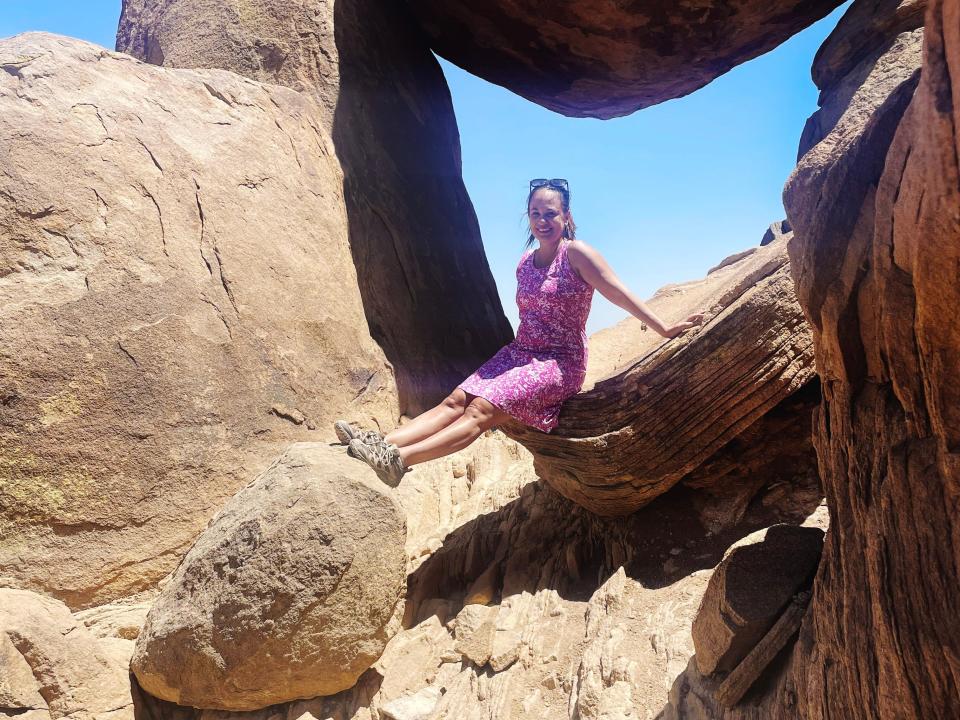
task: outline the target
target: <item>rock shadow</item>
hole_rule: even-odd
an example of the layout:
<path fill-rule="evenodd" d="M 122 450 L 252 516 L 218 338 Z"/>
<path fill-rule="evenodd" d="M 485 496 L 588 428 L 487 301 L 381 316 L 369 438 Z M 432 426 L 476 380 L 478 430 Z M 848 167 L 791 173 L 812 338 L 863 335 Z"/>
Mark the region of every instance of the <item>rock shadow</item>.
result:
<path fill-rule="evenodd" d="M 384 678 L 372 667 L 363 674 L 352 688 L 332 696 L 286 702 L 251 711 L 207 710 L 183 706 L 153 697 L 140 687 L 134 675 L 130 674 L 131 691 L 135 720 L 294 720 L 308 713 L 314 717 L 326 720 L 347 720 L 353 717 L 363 708 L 368 708 L 380 688 Z"/>
<path fill-rule="evenodd" d="M 514 336 L 504 315 L 481 240 L 478 220 L 462 179 L 459 135 L 450 94 L 441 68 L 405 3 L 386 3 L 373 0 L 336 0 L 334 7 L 334 38 L 338 56 L 339 87 L 331 134 L 344 174 L 344 192 L 350 245 L 365 313 L 371 334 L 394 367 L 402 414 L 414 416 L 438 403 L 461 381 Z"/>
<path fill-rule="evenodd" d="M 434 613 L 438 600 L 448 601 L 445 607 L 455 613 L 467 601 L 489 603 L 517 593 L 551 589 L 567 600 L 586 601 L 621 566 L 626 575 L 647 588 L 661 588 L 672 584 L 698 570 L 714 567 L 733 543 L 753 531 L 778 523 L 799 524 L 820 504 L 820 494 L 800 485 L 791 501 L 782 506 L 764 502 L 764 492 L 756 494 L 740 521 L 713 533 L 700 521 L 705 508 L 702 492 L 679 484 L 644 508 L 622 518 L 601 518 L 564 498 L 542 481 L 526 485 L 517 499 L 497 511 L 478 517 L 448 534 L 441 547 L 409 576 L 405 625 L 409 628 Z"/>

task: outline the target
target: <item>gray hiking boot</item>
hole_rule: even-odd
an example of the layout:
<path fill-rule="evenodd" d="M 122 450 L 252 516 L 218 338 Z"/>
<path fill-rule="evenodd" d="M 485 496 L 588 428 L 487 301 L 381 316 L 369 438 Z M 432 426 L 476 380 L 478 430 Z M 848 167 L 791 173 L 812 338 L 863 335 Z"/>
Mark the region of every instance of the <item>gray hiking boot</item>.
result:
<path fill-rule="evenodd" d="M 365 462 L 375 471 L 380 479 L 387 485 L 394 488 L 398 486 L 404 474 L 408 471 L 401 458 L 397 446 L 383 442 L 371 445 L 356 438 L 350 441 L 348 453 L 352 456 Z"/>
<path fill-rule="evenodd" d="M 364 443 L 373 445 L 384 441 L 384 437 L 378 430 L 361 430 L 343 420 L 339 420 L 334 423 L 335 432 L 340 442 L 345 445 L 349 445 L 350 441 L 354 439 L 358 439 Z"/>

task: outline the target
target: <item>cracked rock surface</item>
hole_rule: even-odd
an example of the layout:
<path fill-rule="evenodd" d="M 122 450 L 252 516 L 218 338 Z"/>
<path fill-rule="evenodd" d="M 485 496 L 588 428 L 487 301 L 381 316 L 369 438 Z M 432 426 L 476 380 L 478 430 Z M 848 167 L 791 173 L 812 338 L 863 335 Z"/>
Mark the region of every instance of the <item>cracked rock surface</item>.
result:
<path fill-rule="evenodd" d="M 214 512 L 292 441 L 331 436 L 329 422 L 344 415 L 369 424 L 391 425 L 397 412 L 392 371 L 368 332 L 347 239 L 341 175 L 315 101 L 286 88 L 263 85 L 224 71 L 171 71 L 80 41 L 33 32 L 0 42 L 0 379 L 0 573 L 61 598 L 74 608 L 101 603 L 150 587 L 170 571 Z"/>

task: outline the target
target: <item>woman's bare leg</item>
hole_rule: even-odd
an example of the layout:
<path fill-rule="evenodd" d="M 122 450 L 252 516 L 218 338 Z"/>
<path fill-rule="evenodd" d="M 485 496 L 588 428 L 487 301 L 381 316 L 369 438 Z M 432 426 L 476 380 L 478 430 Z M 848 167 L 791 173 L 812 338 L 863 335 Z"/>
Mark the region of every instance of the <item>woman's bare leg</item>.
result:
<path fill-rule="evenodd" d="M 411 445 L 431 436 L 457 420 L 462 416 L 468 404 L 467 394 L 462 390 L 457 388 L 437 406 L 419 415 L 411 421 L 387 434 L 385 440 L 400 447 Z"/>
<path fill-rule="evenodd" d="M 467 447 L 485 431 L 507 420 L 510 416 L 482 398 L 474 397 L 469 403 L 460 418 L 451 423 L 439 431 L 413 444 L 399 447 L 400 456 L 407 467 L 447 455 Z"/>

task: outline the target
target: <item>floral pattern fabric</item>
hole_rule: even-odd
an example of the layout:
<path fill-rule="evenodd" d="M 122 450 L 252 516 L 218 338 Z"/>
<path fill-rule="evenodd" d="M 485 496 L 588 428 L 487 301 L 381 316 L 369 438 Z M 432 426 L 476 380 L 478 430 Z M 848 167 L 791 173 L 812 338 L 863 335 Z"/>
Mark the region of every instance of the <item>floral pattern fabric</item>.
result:
<path fill-rule="evenodd" d="M 586 374 L 587 348 L 585 325 L 592 304 L 593 288 L 574 271 L 567 258 L 567 241 L 562 241 L 549 268 L 539 269 L 534 266 L 532 249 L 523 254 L 517 268 L 517 302 L 521 321 L 515 339 L 503 348 L 458 386 L 466 392 L 483 398 L 524 424 L 549 433 L 556 426 L 562 402 L 581 389 Z"/>

